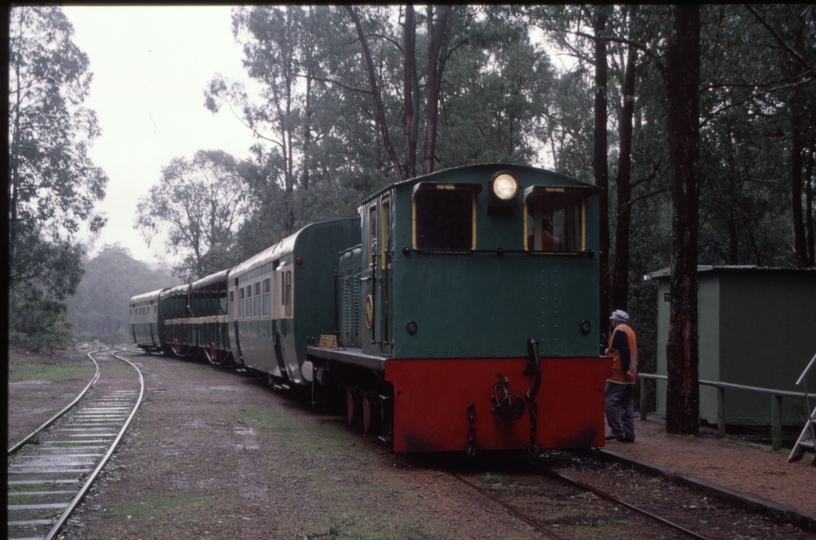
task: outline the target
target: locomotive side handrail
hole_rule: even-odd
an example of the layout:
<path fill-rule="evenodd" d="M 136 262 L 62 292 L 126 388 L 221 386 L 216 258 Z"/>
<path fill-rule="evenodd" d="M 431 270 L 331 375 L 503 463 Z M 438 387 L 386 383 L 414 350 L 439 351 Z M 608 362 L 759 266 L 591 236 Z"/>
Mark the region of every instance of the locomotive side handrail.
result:
<path fill-rule="evenodd" d="M 801 398 L 808 399 L 807 393 L 764 388 L 717 381 L 698 380 L 698 384 L 702 386 L 711 386 L 717 388 L 717 416 L 718 436 L 723 438 L 726 434 L 725 409 L 725 388 L 757 392 L 762 394 L 771 395 L 771 428 L 772 450 L 781 450 L 782 402 L 782 397 Z M 647 406 L 647 394 L 644 382 L 640 382 L 640 420 L 646 420 Z M 642 380 L 669 380 L 666 375 L 638 373 L 638 378 Z"/>

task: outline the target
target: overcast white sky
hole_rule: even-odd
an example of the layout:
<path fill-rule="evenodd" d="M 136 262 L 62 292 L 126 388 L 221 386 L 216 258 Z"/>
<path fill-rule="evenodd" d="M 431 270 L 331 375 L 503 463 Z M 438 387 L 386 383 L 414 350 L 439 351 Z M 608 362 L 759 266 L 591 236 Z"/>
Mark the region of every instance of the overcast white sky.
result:
<path fill-rule="evenodd" d="M 223 150 L 240 159 L 246 157 L 253 140 L 250 132 L 226 108 L 214 115 L 204 107 L 203 90 L 216 72 L 234 80 L 248 78 L 241 64 L 242 52 L 231 32 L 231 6 L 197 7 L 144 6 L 134 7 L 67 6 L 62 9 L 75 28 L 74 42 L 89 57 L 93 80 L 85 105 L 96 112 L 102 133 L 90 151 L 91 158 L 109 177 L 106 199 L 98 207 L 107 214 L 108 223 L 93 246 L 97 252 L 103 245 L 117 242 L 128 249 L 135 258 L 149 262 L 158 262 L 164 253 L 163 241 L 158 237 L 148 247 L 134 226 L 137 201 L 159 180 L 161 168 L 177 157 L 191 158 L 197 150 Z"/>
<path fill-rule="evenodd" d="M 247 157 L 249 148 L 255 141 L 250 133 L 226 107 L 214 115 L 204 107 L 204 89 L 215 74 L 220 73 L 229 79 L 243 81 L 250 91 L 260 88 L 249 79 L 241 63 L 243 55 L 231 32 L 231 6 L 65 6 L 63 10 L 75 28 L 74 42 L 89 57 L 93 80 L 85 105 L 96 112 L 102 133 L 89 152 L 92 160 L 107 173 L 109 180 L 106 199 L 98 206 L 107 216 L 108 222 L 92 246 L 92 256 L 106 244 L 118 243 L 129 250 L 135 258 L 148 262 L 167 260 L 163 238 L 156 236 L 149 247 L 134 226 L 137 202 L 159 181 L 161 169 L 176 157 L 191 158 L 197 150 L 224 150 L 239 159 Z"/>

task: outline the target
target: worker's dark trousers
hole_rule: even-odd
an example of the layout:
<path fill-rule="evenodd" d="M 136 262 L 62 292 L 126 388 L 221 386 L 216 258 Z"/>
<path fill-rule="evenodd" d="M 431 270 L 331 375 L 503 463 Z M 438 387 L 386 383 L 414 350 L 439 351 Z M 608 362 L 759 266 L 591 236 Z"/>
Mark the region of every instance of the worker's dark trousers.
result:
<path fill-rule="evenodd" d="M 634 441 L 634 384 L 615 383 L 607 380 L 605 390 L 605 412 L 608 424 L 613 435 L 630 440 Z"/>

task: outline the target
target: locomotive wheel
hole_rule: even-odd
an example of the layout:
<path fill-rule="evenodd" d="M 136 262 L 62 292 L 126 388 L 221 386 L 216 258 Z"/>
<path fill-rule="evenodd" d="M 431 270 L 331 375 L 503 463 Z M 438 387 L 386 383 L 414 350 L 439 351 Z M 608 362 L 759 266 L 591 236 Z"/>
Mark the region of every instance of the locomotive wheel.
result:
<path fill-rule="evenodd" d="M 372 405 L 368 398 L 363 398 L 362 406 L 363 426 L 363 430 L 364 434 L 369 434 L 371 429 L 372 423 Z"/>
<path fill-rule="evenodd" d="M 347 420 L 349 425 L 353 424 L 354 419 L 356 410 L 355 403 L 355 396 L 351 391 L 347 391 Z"/>

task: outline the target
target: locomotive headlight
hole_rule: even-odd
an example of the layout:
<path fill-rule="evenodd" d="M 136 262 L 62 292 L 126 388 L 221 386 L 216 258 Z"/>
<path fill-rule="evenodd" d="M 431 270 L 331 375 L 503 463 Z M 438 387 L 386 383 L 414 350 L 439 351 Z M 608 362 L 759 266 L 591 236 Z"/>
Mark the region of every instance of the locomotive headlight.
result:
<path fill-rule="evenodd" d="M 501 200 L 506 201 L 515 197 L 519 190 L 519 184 L 515 177 L 507 173 L 501 173 L 494 178 L 492 185 L 493 193 Z"/>

